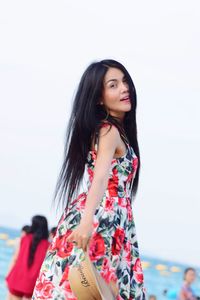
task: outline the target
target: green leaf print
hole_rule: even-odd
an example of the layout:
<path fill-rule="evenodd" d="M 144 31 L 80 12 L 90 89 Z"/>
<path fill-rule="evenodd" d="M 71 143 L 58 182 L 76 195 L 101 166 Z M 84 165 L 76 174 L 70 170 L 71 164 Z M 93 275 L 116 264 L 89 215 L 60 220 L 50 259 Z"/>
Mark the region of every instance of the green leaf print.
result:
<path fill-rule="evenodd" d="M 128 275 L 125 275 L 122 280 L 123 284 L 125 284 L 125 286 L 128 282 Z"/>

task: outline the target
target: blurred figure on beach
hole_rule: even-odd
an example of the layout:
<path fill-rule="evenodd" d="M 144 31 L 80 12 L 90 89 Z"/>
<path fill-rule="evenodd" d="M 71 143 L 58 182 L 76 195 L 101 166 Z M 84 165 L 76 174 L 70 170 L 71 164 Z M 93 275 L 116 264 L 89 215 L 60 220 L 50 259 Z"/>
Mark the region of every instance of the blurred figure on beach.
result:
<path fill-rule="evenodd" d="M 148 300 L 157 300 L 157 297 L 155 295 L 151 294 L 150 296 L 149 294 Z"/>
<path fill-rule="evenodd" d="M 50 229 L 49 236 L 49 242 L 51 243 L 53 241 L 54 235 L 55 237 L 57 227 L 53 227 Z"/>
<path fill-rule="evenodd" d="M 25 235 L 30 232 L 31 226 L 30 225 L 26 225 L 22 227 L 21 232 L 21 238 Z"/>
<path fill-rule="evenodd" d="M 21 230 L 21 232 L 20 236 L 16 241 L 16 247 L 15 245 L 16 251 L 18 249 L 21 241 L 22 237 L 29 233 L 30 231 L 31 226 L 29 225 L 24 225 Z"/>
<path fill-rule="evenodd" d="M 16 262 L 16 258 L 18 254 L 19 249 L 21 241 L 21 240 L 23 237 L 24 236 L 30 232 L 30 230 L 31 226 L 27 225 L 24 225 L 21 229 L 21 233 L 19 237 L 17 239 L 16 237 L 16 242 L 14 248 L 14 253 L 11 260 L 8 270 L 7 274 L 9 274 L 9 273 L 15 264 Z M 13 299 L 11 297 L 11 296 L 10 292 L 8 292 L 7 300 Z"/>
<path fill-rule="evenodd" d="M 11 260 L 8 270 L 8 274 L 10 271 L 13 267 L 16 261 L 16 257 L 19 250 L 20 245 L 22 237 L 29 233 L 30 231 L 31 226 L 27 225 L 25 225 L 21 228 L 21 232 L 20 237 L 16 238 L 16 242 L 14 247 L 15 249 L 14 248 L 14 253 Z"/>
<path fill-rule="evenodd" d="M 192 283 L 196 280 L 196 275 L 197 277 L 196 271 L 195 269 L 190 267 L 190 268 L 185 269 L 184 274 L 184 280 L 177 298 L 177 300 L 196 300 L 198 298 L 194 293 L 194 292 L 191 287 Z"/>
<path fill-rule="evenodd" d="M 32 223 L 28 232 L 24 234 L 21 238 L 19 247 L 16 251 L 12 261 L 12 265 L 6 277 L 6 281 L 9 292 L 8 300 L 19 300 L 23 298 L 31 299 L 35 283 L 42 263 L 46 254 L 47 249 L 49 245 L 48 236 L 49 236 L 48 229 L 48 224 L 47 219 L 43 216 L 37 215 L 32 218 Z"/>

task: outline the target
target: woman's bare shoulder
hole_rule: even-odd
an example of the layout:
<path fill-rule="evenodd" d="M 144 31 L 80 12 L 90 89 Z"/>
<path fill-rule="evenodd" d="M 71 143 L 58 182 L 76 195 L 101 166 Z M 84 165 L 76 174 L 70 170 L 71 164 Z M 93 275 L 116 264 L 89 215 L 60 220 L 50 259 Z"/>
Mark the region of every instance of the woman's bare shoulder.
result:
<path fill-rule="evenodd" d="M 107 135 L 107 139 L 108 137 L 111 138 L 119 138 L 120 136 L 118 128 L 113 124 L 109 122 L 105 121 L 100 124 L 99 135 L 101 137 Z"/>

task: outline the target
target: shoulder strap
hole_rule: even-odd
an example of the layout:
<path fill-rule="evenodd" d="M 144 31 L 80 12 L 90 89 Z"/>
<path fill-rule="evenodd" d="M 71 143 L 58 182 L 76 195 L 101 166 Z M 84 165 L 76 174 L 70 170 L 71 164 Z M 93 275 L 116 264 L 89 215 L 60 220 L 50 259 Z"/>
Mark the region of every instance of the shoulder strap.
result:
<path fill-rule="evenodd" d="M 128 147 L 129 143 L 128 139 L 124 131 L 123 132 L 119 132 L 122 139 L 124 143 L 125 143 Z"/>
<path fill-rule="evenodd" d="M 99 150 L 98 149 L 99 133 L 98 129 L 97 131 L 96 129 L 95 134 L 94 147 L 95 151 Z"/>

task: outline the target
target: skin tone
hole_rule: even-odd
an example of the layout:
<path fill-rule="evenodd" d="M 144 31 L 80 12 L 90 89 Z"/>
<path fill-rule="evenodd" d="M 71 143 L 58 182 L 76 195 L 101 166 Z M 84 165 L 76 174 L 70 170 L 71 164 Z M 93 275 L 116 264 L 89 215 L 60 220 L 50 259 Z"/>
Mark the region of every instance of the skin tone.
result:
<path fill-rule="evenodd" d="M 84 212 L 80 223 L 77 227 L 69 236 L 67 240 L 69 242 L 75 242 L 77 247 L 82 248 L 85 252 L 93 230 L 93 217 L 96 209 L 106 190 L 109 176 L 109 172 L 112 159 L 118 155 L 122 155 L 126 152 L 126 147 L 123 142 L 117 129 L 113 125 L 109 131 L 108 128 L 104 127 L 100 129 L 97 157 L 94 170 L 94 176 L 87 198 Z M 104 87 L 102 99 L 100 99 L 100 104 L 103 105 L 107 112 L 111 115 L 119 118 L 122 123 L 126 112 L 131 111 L 131 102 L 129 98 L 129 88 L 123 73 L 119 69 L 113 68 L 109 68 L 104 79 Z"/>
<path fill-rule="evenodd" d="M 192 270 L 190 270 L 190 272 L 189 270 L 185 276 L 185 281 L 189 284 L 191 284 L 195 281 L 196 277 L 196 272 Z"/>
<path fill-rule="evenodd" d="M 104 87 L 102 99 L 99 104 L 104 105 L 104 106 L 107 112 L 111 115 L 117 117 L 118 117 L 122 122 L 125 115 L 125 113 L 131 110 L 131 104 L 129 96 L 129 89 L 128 84 L 124 75 L 121 70 L 114 68 L 109 68 L 105 76 L 104 81 Z"/>
<path fill-rule="evenodd" d="M 190 287 L 191 284 L 195 281 L 196 277 L 196 272 L 194 270 L 190 270 L 185 274 L 184 279 L 184 284 L 189 287 Z M 197 299 L 190 293 L 192 292 L 187 292 L 184 290 L 182 290 L 180 294 L 180 300 L 186 300 L 191 299 L 189 300 L 193 300 Z"/>
<path fill-rule="evenodd" d="M 23 300 L 21 299 L 26 300 L 31 300 L 31 298 L 24 298 L 23 296 L 23 298 L 11 295 L 10 298 L 7 299 L 12 300 Z"/>
<path fill-rule="evenodd" d="M 185 278 L 185 283 L 189 285 L 190 285 L 195 281 L 196 277 L 196 272 L 192 270 L 190 270 L 186 273 Z"/>
<path fill-rule="evenodd" d="M 149 297 L 149 300 L 156 300 L 156 296 L 153 295 Z"/>

